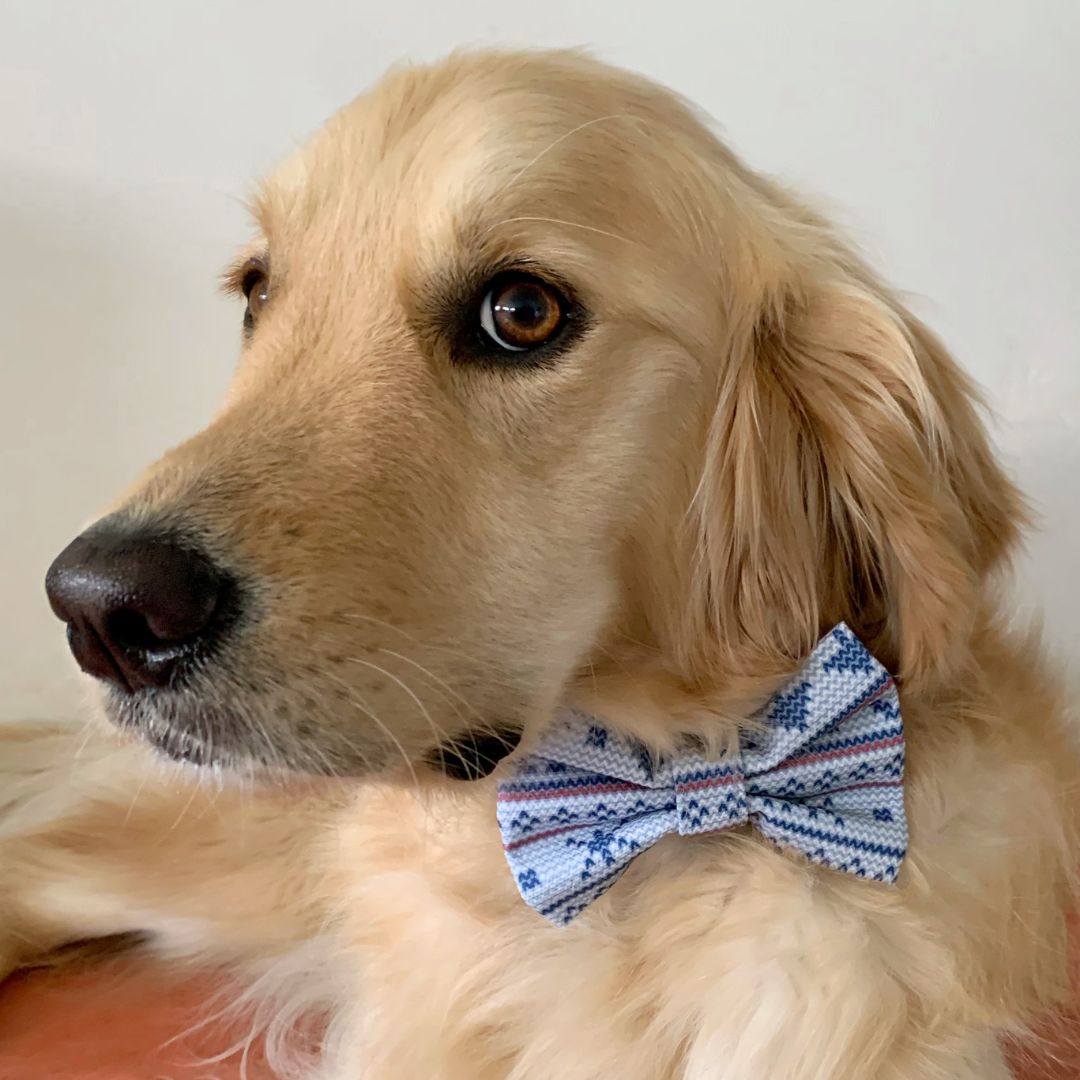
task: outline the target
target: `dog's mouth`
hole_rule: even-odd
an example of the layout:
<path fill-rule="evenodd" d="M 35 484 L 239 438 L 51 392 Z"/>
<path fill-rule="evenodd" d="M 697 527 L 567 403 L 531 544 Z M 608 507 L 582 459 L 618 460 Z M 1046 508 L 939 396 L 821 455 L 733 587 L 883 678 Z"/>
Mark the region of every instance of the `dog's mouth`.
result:
<path fill-rule="evenodd" d="M 105 710 L 109 719 L 122 733 L 150 744 L 161 755 L 174 762 L 200 767 L 212 767 L 240 774 L 252 774 L 292 770 L 330 775 L 330 768 L 301 768 L 296 752 L 288 753 L 240 712 L 209 705 L 190 692 L 165 690 L 132 694 L 109 691 L 105 698 Z"/>
<path fill-rule="evenodd" d="M 155 723 L 149 723 L 142 726 L 139 734 L 158 751 L 171 760 L 180 763 L 203 767 L 225 764 L 216 758 L 212 748 L 209 744 L 186 729 Z"/>
<path fill-rule="evenodd" d="M 148 691 L 135 694 L 108 692 L 105 701 L 107 717 L 124 733 L 150 744 L 157 752 L 171 761 L 201 768 L 211 768 L 255 778 L 300 775 L 342 778 L 359 778 L 381 773 L 404 764 L 411 773 L 417 766 L 429 768 L 456 780 L 473 781 L 489 775 L 503 758 L 513 752 L 521 738 L 520 728 L 507 723 L 461 732 L 417 754 L 414 761 L 406 757 L 397 742 L 365 743 L 364 748 L 337 732 L 323 731 L 310 722 L 277 729 L 265 723 L 260 715 L 271 711 L 264 708 L 229 708 L 189 689 L 169 691 Z"/>

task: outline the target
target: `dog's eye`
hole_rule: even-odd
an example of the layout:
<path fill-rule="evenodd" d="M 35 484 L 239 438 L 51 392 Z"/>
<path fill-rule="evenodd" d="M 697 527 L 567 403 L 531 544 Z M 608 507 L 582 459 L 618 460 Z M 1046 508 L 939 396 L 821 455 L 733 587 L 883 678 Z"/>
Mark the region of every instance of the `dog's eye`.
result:
<path fill-rule="evenodd" d="M 245 328 L 249 330 L 253 327 L 268 299 L 269 293 L 269 278 L 266 266 L 259 260 L 252 260 L 245 269 L 241 281 L 241 290 L 247 302 L 244 318 Z"/>
<path fill-rule="evenodd" d="M 489 285 L 480 306 L 479 319 L 482 332 L 501 349 L 511 352 L 525 352 L 549 342 L 562 328 L 565 321 L 567 305 L 561 294 L 552 286 L 538 278 L 527 274 L 511 272 L 499 275 Z"/>

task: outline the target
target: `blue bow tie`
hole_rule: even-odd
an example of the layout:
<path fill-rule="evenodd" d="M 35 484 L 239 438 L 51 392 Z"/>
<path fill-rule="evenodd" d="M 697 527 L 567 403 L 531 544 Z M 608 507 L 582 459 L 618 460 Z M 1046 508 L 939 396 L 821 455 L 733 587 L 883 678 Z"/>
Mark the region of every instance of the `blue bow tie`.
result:
<path fill-rule="evenodd" d="M 615 882 L 634 857 L 668 834 L 695 835 L 751 823 L 773 843 L 799 851 L 815 863 L 863 877 L 893 883 L 907 850 L 907 831 L 902 788 L 904 738 L 895 681 L 843 623 L 819 642 L 803 668 L 771 698 L 742 739 L 738 756 L 711 762 L 692 750 L 656 762 L 644 746 L 601 725 L 596 718 L 572 709 L 561 710 L 551 731 L 498 787 L 498 819 L 507 859 L 524 901 L 553 922 L 564 926 Z"/>

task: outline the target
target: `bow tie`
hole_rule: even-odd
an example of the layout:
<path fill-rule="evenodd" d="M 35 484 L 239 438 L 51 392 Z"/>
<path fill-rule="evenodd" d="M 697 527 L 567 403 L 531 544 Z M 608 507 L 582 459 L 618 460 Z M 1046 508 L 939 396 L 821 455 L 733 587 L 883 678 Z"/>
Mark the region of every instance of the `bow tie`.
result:
<path fill-rule="evenodd" d="M 890 675 L 843 623 L 820 641 L 803 667 L 771 698 L 742 737 L 738 755 L 712 762 L 693 750 L 656 761 L 643 745 L 608 729 L 596 718 L 573 709 L 561 709 L 543 740 L 498 787 L 498 819 L 506 856 L 524 901 L 552 922 L 564 926 L 612 885 L 635 857 L 667 834 L 694 835 L 732 828 L 748 822 L 775 844 L 800 852 L 816 864 L 891 884 L 907 851 L 907 828 L 903 800 L 904 737 L 896 687 Z"/>

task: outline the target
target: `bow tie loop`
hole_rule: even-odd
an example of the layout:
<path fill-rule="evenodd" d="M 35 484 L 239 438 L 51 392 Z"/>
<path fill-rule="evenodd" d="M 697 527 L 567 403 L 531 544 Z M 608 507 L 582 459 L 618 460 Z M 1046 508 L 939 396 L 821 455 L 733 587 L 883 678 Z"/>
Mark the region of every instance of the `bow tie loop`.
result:
<path fill-rule="evenodd" d="M 642 744 L 612 731 L 598 719 L 573 709 L 563 709 L 539 746 L 498 787 L 498 818 L 508 862 L 525 902 L 555 923 L 565 925 L 614 883 L 634 858 L 666 834 L 692 835 L 720 831 L 749 823 L 777 845 L 795 850 L 821 865 L 879 881 L 894 882 L 907 848 L 907 831 L 902 789 L 904 751 L 902 722 L 895 682 L 843 623 L 818 643 L 803 668 L 770 699 L 733 758 L 712 762 L 693 750 L 657 762 Z"/>

